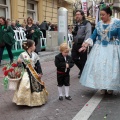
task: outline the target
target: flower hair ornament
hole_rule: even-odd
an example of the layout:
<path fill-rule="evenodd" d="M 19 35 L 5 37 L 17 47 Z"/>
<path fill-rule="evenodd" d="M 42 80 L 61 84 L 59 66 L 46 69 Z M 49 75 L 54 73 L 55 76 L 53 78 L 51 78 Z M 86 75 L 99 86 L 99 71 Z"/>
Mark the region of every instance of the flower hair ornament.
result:
<path fill-rule="evenodd" d="M 101 2 L 99 6 L 101 11 L 103 8 L 110 7 L 111 11 L 113 8 L 113 3 L 108 3 L 110 4 L 107 3 Z"/>
<path fill-rule="evenodd" d="M 95 10 L 96 8 L 95 17 L 96 15 L 95 20 L 95 24 L 99 23 L 97 22 L 101 20 L 100 17 L 100 10 L 104 9 L 102 8 L 110 7 L 111 11 L 113 8 L 113 3 L 109 3 L 108 5 L 108 3 L 100 2 L 97 6 L 96 4 Z"/>

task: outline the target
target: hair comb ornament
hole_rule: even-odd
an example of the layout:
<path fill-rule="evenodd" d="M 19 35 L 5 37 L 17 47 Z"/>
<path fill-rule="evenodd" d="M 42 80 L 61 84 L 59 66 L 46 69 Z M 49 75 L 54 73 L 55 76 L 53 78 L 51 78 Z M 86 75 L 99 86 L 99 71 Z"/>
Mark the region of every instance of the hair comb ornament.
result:
<path fill-rule="evenodd" d="M 28 42 L 23 42 L 23 44 L 26 44 Z"/>
<path fill-rule="evenodd" d="M 27 44 L 23 44 L 24 48 L 26 45 Z"/>
<path fill-rule="evenodd" d="M 110 7 L 111 11 L 113 8 L 113 3 L 108 3 L 110 4 L 106 3 L 102 3 L 104 2 L 100 3 L 100 4 L 99 6 L 101 11 L 103 8 Z"/>
<path fill-rule="evenodd" d="M 23 46 L 26 46 L 27 42 L 23 42 L 23 44 L 22 42 Z"/>

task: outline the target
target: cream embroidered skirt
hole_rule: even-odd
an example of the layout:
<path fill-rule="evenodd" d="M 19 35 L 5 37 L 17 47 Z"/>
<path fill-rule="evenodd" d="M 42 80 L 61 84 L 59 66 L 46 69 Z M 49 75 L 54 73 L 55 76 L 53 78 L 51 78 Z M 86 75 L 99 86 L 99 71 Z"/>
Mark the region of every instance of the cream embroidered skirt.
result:
<path fill-rule="evenodd" d="M 13 99 L 13 102 L 17 104 L 17 105 L 21 105 L 34 106 L 39 106 L 45 104 L 47 102 L 47 98 L 48 96 L 45 90 L 45 89 L 40 90 L 42 91 L 36 91 L 38 92 L 35 91 L 31 92 L 31 86 L 30 88 L 31 84 L 30 86 L 30 80 L 29 76 L 27 72 L 25 72 L 21 81 L 18 88 L 15 92 Z"/>

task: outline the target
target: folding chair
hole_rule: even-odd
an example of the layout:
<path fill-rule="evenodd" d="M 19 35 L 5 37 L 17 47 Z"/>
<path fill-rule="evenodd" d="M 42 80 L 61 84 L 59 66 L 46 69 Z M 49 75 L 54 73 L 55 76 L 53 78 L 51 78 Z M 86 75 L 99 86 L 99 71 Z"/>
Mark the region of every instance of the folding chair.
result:
<path fill-rule="evenodd" d="M 68 45 L 71 49 L 72 48 L 73 36 L 72 34 L 68 34 Z"/>
<path fill-rule="evenodd" d="M 41 46 L 42 49 L 43 46 L 46 47 L 46 38 L 44 38 L 42 31 L 40 31 L 42 36 L 41 36 L 40 40 Z"/>
<path fill-rule="evenodd" d="M 18 31 L 20 32 L 20 39 L 23 41 L 27 40 L 25 32 L 22 30 Z"/>
<path fill-rule="evenodd" d="M 22 48 L 22 41 L 20 33 L 18 30 L 14 30 L 15 34 L 14 39 L 15 37 L 16 42 L 15 43 L 15 50 L 19 49 L 18 48 L 18 43 L 19 43 L 21 50 Z"/>

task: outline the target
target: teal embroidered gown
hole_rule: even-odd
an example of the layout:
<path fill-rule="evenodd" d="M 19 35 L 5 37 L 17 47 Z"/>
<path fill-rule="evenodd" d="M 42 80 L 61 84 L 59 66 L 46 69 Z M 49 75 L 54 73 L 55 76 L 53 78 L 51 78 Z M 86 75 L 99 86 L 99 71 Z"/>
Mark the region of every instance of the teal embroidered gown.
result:
<path fill-rule="evenodd" d="M 91 36 L 91 40 L 93 40 L 94 44 L 92 49 L 89 55 L 83 71 L 80 79 L 80 83 L 84 86 L 96 89 L 100 89 L 115 90 L 120 90 L 120 20 L 118 19 L 112 18 L 110 24 L 105 24 L 101 21 L 98 23 L 92 35 Z"/>

